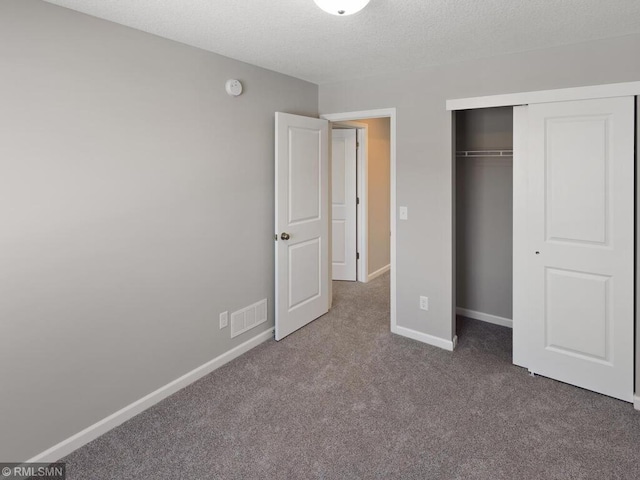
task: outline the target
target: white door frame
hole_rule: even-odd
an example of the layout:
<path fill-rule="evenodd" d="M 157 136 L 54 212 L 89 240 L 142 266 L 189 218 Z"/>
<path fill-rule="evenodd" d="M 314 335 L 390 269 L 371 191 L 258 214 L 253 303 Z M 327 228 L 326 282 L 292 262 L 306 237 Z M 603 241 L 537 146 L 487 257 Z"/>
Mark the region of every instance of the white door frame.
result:
<path fill-rule="evenodd" d="M 345 121 L 343 122 L 332 122 L 332 125 L 343 127 L 354 128 L 357 132 L 357 196 L 360 202 L 357 206 L 357 251 L 359 254 L 359 260 L 357 260 L 357 281 L 364 283 L 368 282 L 368 203 L 368 124 L 354 121 Z"/>
<path fill-rule="evenodd" d="M 356 122 L 359 120 L 373 118 L 390 118 L 390 225 L 391 237 L 390 242 L 391 246 L 390 259 L 391 272 L 390 277 L 391 282 L 390 289 L 390 325 L 391 331 L 395 333 L 397 329 L 396 304 L 396 202 L 396 108 L 386 108 L 380 109 L 327 114 L 320 115 L 321 118 L 334 122 Z M 366 257 L 365 252 L 361 252 L 361 260 Z M 361 205 L 368 203 L 361 197 Z M 362 177 L 364 182 L 366 188 L 366 177 Z M 363 282 L 368 276 L 362 276 Z"/>
<path fill-rule="evenodd" d="M 450 111 L 520 105 L 539 103 L 546 103 L 562 101 L 582 100 L 623 96 L 635 96 L 640 95 L 640 81 L 600 85 L 526 92 L 446 100 L 446 110 Z"/>
<path fill-rule="evenodd" d="M 446 110 L 451 112 L 459 110 L 523 105 L 541 103 L 614 97 L 623 96 L 640 96 L 640 81 L 589 86 L 527 92 L 446 100 Z M 454 289 L 452 298 L 455 302 L 456 273 L 455 268 L 455 234 L 452 239 L 452 250 L 451 267 Z M 634 407 L 640 411 L 640 386 L 637 381 L 635 387 Z M 455 149 L 454 142 L 451 142 L 449 155 L 452 162 L 452 174 L 455 175 Z M 639 294 L 640 276 L 638 269 L 638 259 L 636 254 L 636 305 Z M 514 167 L 514 190 L 521 187 L 526 180 L 515 175 L 516 170 Z M 634 350 L 636 354 L 636 368 L 638 364 L 639 346 L 637 333 L 634 342 Z M 455 332 L 456 321 L 455 309 L 453 304 L 451 310 L 452 314 L 451 323 Z M 514 284 L 514 301 L 522 294 Z M 636 308 L 636 326 L 640 325 L 640 309 Z M 455 177 L 452 177 L 452 193 L 455 199 Z M 638 251 L 640 237 L 636 230 L 636 251 Z M 455 225 L 455 207 L 451 212 L 453 225 Z M 514 138 L 514 155 L 515 153 L 515 142 L 521 143 L 522 139 Z M 455 129 L 452 128 L 452 140 L 455 140 Z M 454 127 L 453 120 L 453 115 L 451 115 L 451 126 Z M 640 125 L 635 127 L 640 133 Z M 640 176 L 636 169 L 636 179 Z M 514 222 L 514 233 L 517 225 Z M 518 267 L 514 262 L 514 268 Z M 635 212 L 637 217 L 639 212 Z"/>

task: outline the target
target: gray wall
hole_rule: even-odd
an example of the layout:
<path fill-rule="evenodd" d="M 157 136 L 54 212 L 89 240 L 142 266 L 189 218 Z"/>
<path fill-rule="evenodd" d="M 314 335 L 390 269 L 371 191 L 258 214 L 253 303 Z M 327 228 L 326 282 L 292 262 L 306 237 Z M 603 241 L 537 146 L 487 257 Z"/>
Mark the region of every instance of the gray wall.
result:
<path fill-rule="evenodd" d="M 452 339 L 455 321 L 453 317 L 452 240 L 453 176 L 451 148 L 451 113 L 445 110 L 445 101 L 449 99 L 515 92 L 640 80 L 640 34 L 621 37 L 429 68 L 418 69 L 414 71 L 320 85 L 320 110 L 323 114 L 393 107 L 397 107 L 397 205 L 409 206 L 409 220 L 397 223 L 397 319 L 398 325 L 448 340 Z M 418 299 L 420 295 L 430 296 L 430 311 L 420 311 Z"/>
<path fill-rule="evenodd" d="M 34 0 L 1 0 L 0 5 L 0 219 L 0 321 L 0 386 L 0 461 L 23 461 L 273 326 L 274 112 L 278 110 L 316 116 L 318 101 L 318 86 Z M 269 322 L 232 340 L 228 330 L 218 330 L 218 312 L 245 306 L 263 298 L 269 298 Z M 239 78 L 246 86 L 245 94 L 235 99 L 226 95 L 223 85 L 228 78 Z"/>
<path fill-rule="evenodd" d="M 390 264 L 390 118 L 376 118 L 357 121 L 368 124 L 368 227 L 368 270 L 370 274 Z"/>
<path fill-rule="evenodd" d="M 513 148 L 513 107 L 500 107 L 456 111 L 456 138 L 458 150 L 505 150 Z"/>
<path fill-rule="evenodd" d="M 456 299 L 458 307 L 511 319 L 512 315 L 512 302 L 513 200 L 513 161 L 511 157 L 477 157 L 471 158 L 459 157 L 456 162 Z M 455 115 L 457 150 L 511 150 L 513 146 L 513 107 L 459 111 Z"/>

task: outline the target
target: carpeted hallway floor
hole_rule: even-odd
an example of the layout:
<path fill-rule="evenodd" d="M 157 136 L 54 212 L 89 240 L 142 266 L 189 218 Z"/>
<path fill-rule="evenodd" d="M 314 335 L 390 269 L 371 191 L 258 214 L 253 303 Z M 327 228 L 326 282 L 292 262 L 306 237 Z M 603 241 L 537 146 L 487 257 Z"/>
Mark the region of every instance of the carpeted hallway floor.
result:
<path fill-rule="evenodd" d="M 530 378 L 525 370 L 511 365 L 511 331 L 505 328 L 458 318 L 459 345 L 454 354 L 389 333 L 389 279 L 388 274 L 368 284 L 334 282 L 334 306 L 330 313 L 278 343 L 270 340 L 65 458 L 69 479 L 99 480 L 104 479 L 369 479 L 640 479 L 640 414 L 629 404 L 540 377 Z"/>

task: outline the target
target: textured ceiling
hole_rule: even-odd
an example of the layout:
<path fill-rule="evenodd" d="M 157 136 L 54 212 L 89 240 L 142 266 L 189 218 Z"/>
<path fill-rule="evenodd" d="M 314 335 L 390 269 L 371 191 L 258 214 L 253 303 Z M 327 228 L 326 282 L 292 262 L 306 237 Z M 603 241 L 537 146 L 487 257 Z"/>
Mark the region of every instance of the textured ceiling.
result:
<path fill-rule="evenodd" d="M 349 17 L 337 17 L 321 11 L 312 0 L 46 0 L 52 3 L 296 77 L 320 84 L 339 80 L 407 70 L 413 68 L 530 50 L 640 32 L 640 0 L 372 0 L 363 11 Z"/>

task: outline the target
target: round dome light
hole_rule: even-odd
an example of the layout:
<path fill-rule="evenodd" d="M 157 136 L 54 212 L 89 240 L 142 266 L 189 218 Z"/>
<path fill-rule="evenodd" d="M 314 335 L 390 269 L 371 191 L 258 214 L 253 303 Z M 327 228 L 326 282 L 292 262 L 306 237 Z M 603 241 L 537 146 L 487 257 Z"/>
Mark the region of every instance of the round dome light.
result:
<path fill-rule="evenodd" d="M 317 6 L 328 13 L 339 16 L 347 16 L 356 13 L 364 8 L 368 4 L 370 0 L 314 0 Z"/>

